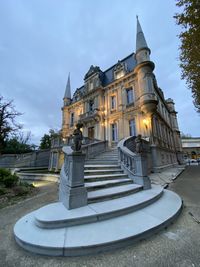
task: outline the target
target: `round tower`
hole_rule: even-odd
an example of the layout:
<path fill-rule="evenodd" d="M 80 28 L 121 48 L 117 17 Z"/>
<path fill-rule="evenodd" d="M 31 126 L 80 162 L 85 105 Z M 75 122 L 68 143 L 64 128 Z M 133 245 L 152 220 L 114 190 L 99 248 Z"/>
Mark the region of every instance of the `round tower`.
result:
<path fill-rule="evenodd" d="M 155 66 L 153 62 L 151 61 L 150 60 L 150 55 L 151 51 L 147 45 L 138 17 L 137 18 L 137 26 L 136 47 L 136 54 L 135 54 L 137 65 L 135 69 L 136 74 L 137 72 L 138 81 L 139 95 L 141 111 L 145 114 L 149 115 L 150 116 L 156 111 L 158 102 L 154 91 L 153 82 L 153 71 Z"/>

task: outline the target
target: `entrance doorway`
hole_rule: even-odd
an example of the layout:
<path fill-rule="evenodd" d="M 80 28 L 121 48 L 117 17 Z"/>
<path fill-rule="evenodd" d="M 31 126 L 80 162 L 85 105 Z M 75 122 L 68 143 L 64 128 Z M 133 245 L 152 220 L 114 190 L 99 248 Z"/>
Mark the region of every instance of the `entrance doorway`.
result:
<path fill-rule="evenodd" d="M 94 139 L 94 127 L 89 127 L 88 130 L 88 136 L 90 139 Z"/>

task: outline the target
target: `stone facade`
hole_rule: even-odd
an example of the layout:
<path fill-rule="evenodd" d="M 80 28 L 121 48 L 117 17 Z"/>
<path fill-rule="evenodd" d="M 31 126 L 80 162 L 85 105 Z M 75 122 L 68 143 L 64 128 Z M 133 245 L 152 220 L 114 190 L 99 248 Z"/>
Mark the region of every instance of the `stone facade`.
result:
<path fill-rule="evenodd" d="M 79 122 L 83 123 L 83 135 L 92 139 L 104 140 L 108 141 L 109 146 L 114 146 L 123 138 L 140 134 L 149 141 L 152 147 L 152 159 L 155 169 L 164 166 L 174 164 L 181 161 L 181 142 L 177 119 L 177 113 L 175 110 L 173 99 L 165 99 L 163 91 L 158 87 L 155 75 L 153 72 L 154 68 L 154 64 L 150 59 L 150 55 L 151 51 L 148 47 L 142 30 L 139 21 L 137 20 L 136 52 L 129 55 L 105 71 L 103 71 L 97 66 L 91 66 L 84 78 L 84 85 L 76 90 L 72 98 L 71 97 L 70 80 L 68 79 L 62 110 L 62 127 L 61 134 L 64 141 L 68 142 L 75 128 L 75 125 Z"/>

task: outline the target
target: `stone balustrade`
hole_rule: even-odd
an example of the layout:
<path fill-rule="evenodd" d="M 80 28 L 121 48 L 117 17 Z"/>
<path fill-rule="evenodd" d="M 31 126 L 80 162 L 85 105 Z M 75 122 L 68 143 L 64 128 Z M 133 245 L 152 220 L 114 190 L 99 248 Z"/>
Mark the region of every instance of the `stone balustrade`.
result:
<path fill-rule="evenodd" d="M 150 152 L 149 143 L 143 139 L 142 140 L 142 152 L 137 154 L 136 150 L 135 137 L 127 137 L 119 142 L 118 147 L 118 160 L 121 167 L 129 176 L 129 177 L 133 179 L 134 183 L 138 184 L 143 185 L 143 189 L 150 189 L 151 187 L 151 183 L 149 178 L 148 175 L 149 170 L 148 165 L 148 157 Z"/>
<path fill-rule="evenodd" d="M 100 153 L 105 152 L 107 150 L 108 146 L 108 141 L 96 141 L 96 142 L 85 145 L 82 146 L 82 150 L 84 154 L 85 152 L 86 158 L 87 159 L 89 159 L 94 157 Z"/>

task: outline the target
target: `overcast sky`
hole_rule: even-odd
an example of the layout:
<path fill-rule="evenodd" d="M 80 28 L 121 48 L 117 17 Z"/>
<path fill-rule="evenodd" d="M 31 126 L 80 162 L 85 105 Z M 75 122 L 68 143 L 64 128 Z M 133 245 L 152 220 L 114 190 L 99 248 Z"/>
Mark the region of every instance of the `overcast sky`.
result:
<path fill-rule="evenodd" d="M 181 29 L 175 23 L 173 16 L 178 9 L 175 5 L 175 0 L 164 1 L 160 0 L 149 1 L 133 0 L 5 0 L 0 0 L 0 93 L 6 99 L 13 99 L 17 110 L 24 114 L 18 119 L 24 126 L 24 130 L 32 132 L 32 142 L 38 143 L 43 134 L 48 132 L 50 128 L 61 129 L 61 111 L 62 101 L 69 71 L 71 76 L 72 93 L 83 84 L 83 77 L 91 65 L 98 65 L 103 71 L 131 53 L 135 51 L 136 27 L 136 15 L 138 14 L 148 45 L 151 50 L 151 59 L 156 64 L 155 72 L 159 86 L 163 89 L 166 98 L 170 97 L 174 99 L 178 113 L 178 118 L 180 130 L 185 133 L 189 133 L 193 136 L 200 136 L 200 117 L 196 112 L 192 103 L 191 93 L 187 88 L 184 81 L 180 79 L 178 52 L 179 41 L 177 35 Z"/>

